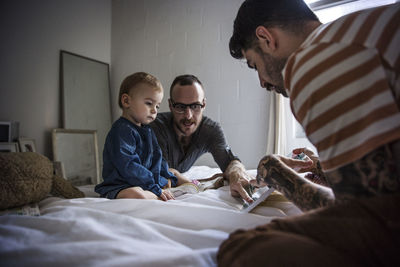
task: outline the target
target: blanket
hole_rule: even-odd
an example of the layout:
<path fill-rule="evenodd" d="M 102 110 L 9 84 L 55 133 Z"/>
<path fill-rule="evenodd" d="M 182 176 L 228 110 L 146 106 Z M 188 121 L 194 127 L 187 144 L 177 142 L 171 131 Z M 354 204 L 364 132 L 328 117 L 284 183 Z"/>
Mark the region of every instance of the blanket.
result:
<path fill-rule="evenodd" d="M 315 210 L 302 215 L 281 219 L 276 219 L 269 223 L 250 230 L 238 230 L 231 234 L 228 240 L 222 243 L 218 256 L 219 266 L 246 266 L 250 261 L 255 266 L 264 266 L 268 263 L 273 266 L 400 266 L 400 260 L 398 253 L 400 249 L 400 196 L 390 195 L 377 197 L 353 199 L 349 202 Z"/>
<path fill-rule="evenodd" d="M 242 213 L 239 209 L 243 204 L 231 196 L 228 185 L 217 189 L 212 189 L 196 194 L 185 194 L 176 199 L 165 202 L 157 200 L 122 199 L 111 200 L 100 198 L 88 187 L 79 189 L 89 195 L 85 198 L 67 199 L 56 197 L 49 197 L 39 202 L 40 216 L 24 216 L 12 214 L 0 216 L 0 252 L 1 266 L 166 266 L 216 266 L 216 254 L 221 243 L 236 229 L 250 229 L 269 222 L 273 219 L 301 213 L 291 202 L 280 202 L 273 206 L 264 206 L 254 209 L 255 213 Z M 210 177 L 220 170 L 203 166 L 194 169 L 186 175 L 191 178 Z"/>

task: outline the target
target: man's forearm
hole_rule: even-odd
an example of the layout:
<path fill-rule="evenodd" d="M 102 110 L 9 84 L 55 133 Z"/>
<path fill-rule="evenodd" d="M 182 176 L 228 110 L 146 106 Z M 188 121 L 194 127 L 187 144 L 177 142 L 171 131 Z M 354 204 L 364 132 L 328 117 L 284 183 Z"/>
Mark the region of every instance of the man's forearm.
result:
<path fill-rule="evenodd" d="M 231 180 L 237 181 L 241 178 L 241 174 L 246 172 L 246 170 L 244 166 L 240 161 L 236 160 L 232 160 L 228 166 L 223 174 L 224 178 L 230 182 L 231 182 Z"/>
<path fill-rule="evenodd" d="M 400 184 L 398 180 L 398 176 L 396 170 L 396 165 L 394 151 L 390 149 L 392 148 L 389 143 L 376 149 L 363 156 L 363 157 L 348 164 L 326 173 L 330 187 L 335 191 L 336 202 L 341 202 L 350 200 L 354 198 L 367 197 L 391 193 L 396 193 L 400 192 Z"/>
<path fill-rule="evenodd" d="M 273 155 L 270 155 L 263 158 L 259 163 L 257 178 L 261 178 L 269 185 L 273 187 L 280 192 L 297 206 L 304 211 L 328 205 L 334 202 L 334 196 L 332 192 L 329 188 L 315 184 L 302 177 L 293 170 L 280 161 L 278 157 Z"/>

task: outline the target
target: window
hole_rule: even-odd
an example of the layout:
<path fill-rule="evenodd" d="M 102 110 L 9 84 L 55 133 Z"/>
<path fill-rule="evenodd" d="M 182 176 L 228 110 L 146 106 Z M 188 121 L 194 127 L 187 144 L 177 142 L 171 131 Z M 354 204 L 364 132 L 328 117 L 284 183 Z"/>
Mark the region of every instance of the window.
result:
<path fill-rule="evenodd" d="M 394 3 L 398 1 L 394 0 L 304 0 L 314 11 L 322 23 L 326 23 L 335 19 L 341 16 L 360 10 Z"/>

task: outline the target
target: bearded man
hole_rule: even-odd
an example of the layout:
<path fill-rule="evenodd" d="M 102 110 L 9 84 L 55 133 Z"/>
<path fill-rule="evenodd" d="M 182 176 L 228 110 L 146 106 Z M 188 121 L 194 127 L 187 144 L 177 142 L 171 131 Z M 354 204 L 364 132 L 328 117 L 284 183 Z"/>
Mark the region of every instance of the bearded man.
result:
<path fill-rule="evenodd" d="M 206 153 L 211 153 L 215 161 L 229 182 L 232 196 L 240 197 L 248 202 L 253 201 L 244 188 L 254 178 L 247 174 L 245 168 L 237 156 L 234 155 L 227 143 L 221 125 L 209 118 L 203 115 L 206 104 L 205 92 L 202 84 L 196 76 L 188 74 L 184 74 L 175 78 L 171 85 L 169 103 L 170 112 L 159 113 L 155 121 L 150 124 L 156 135 L 163 154 L 164 159 L 168 162 L 170 169 L 168 169 L 178 177 L 184 172 L 189 170 L 200 156 Z"/>
<path fill-rule="evenodd" d="M 309 170 L 298 168 L 296 160 L 279 155 L 268 155 L 261 159 L 258 167 L 257 178 L 261 184 L 265 183 L 282 193 L 297 206 L 304 211 L 302 215 L 277 219 L 254 229 L 239 230 L 231 234 L 221 245 L 217 257 L 220 266 L 400 266 L 400 137 L 400 3 L 357 11 L 322 25 L 318 18 L 303 0 L 247 0 L 242 3 L 234 22 L 234 29 L 229 45 L 231 55 L 235 58 L 247 61 L 248 66 L 257 71 L 261 87 L 273 92 L 289 97 L 292 112 L 298 122 L 302 125 L 307 137 L 317 150 L 318 156 L 305 148 L 293 150 L 294 154 L 304 153 L 308 156 Z M 310 181 L 296 171 L 311 171 L 323 180 L 324 186 Z"/>

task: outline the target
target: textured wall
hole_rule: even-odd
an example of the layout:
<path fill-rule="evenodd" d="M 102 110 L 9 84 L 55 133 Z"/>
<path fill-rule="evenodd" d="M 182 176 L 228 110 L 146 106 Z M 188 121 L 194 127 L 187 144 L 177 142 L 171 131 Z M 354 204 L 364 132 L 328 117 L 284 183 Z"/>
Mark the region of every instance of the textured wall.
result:
<path fill-rule="evenodd" d="M 138 71 L 146 71 L 158 77 L 166 90 L 161 111 L 168 111 L 167 100 L 169 96 L 169 87 L 175 76 L 186 73 L 194 74 L 203 82 L 206 91 L 207 103 L 205 114 L 221 123 L 229 143 L 233 150 L 241 159 L 248 168 L 255 168 L 266 150 L 266 141 L 268 110 L 266 105 L 269 96 L 259 85 L 257 73 L 249 69 L 245 63 L 232 58 L 229 53 L 228 44 L 233 29 L 233 20 L 242 1 L 233 0 L 115 0 L 112 3 L 112 74 L 111 78 L 115 120 L 120 114 L 120 110 L 116 105 L 119 86 L 125 76 Z M 216 166 L 211 157 L 204 157 L 197 164 L 206 164 L 210 166 Z"/>

